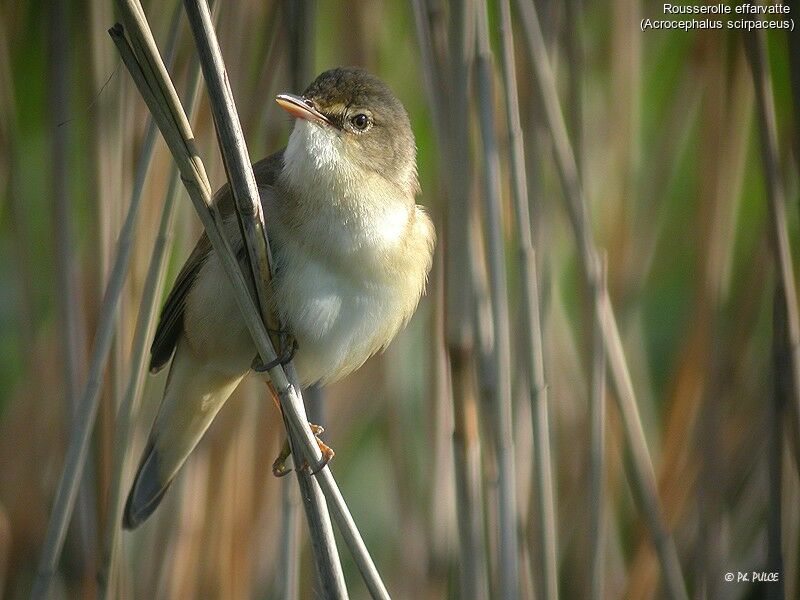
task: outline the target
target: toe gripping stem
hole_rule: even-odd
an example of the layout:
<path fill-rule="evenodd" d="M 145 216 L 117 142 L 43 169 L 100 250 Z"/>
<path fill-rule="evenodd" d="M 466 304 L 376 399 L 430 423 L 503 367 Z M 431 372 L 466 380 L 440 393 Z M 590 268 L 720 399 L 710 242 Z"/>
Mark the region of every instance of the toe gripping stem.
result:
<path fill-rule="evenodd" d="M 300 468 L 310 475 L 315 475 L 321 471 L 330 461 L 335 456 L 335 452 L 318 437 L 325 431 L 321 426 L 315 424 L 309 423 L 318 445 L 322 454 L 321 462 L 312 470 L 307 461 L 304 458 Z M 282 477 L 290 473 L 292 469 L 286 466 L 286 460 L 291 453 L 288 439 L 286 439 L 282 448 L 272 467 L 272 472 L 275 477 Z"/>
<path fill-rule="evenodd" d="M 278 365 L 285 366 L 293 359 L 298 348 L 297 340 L 287 330 L 277 330 L 267 329 L 268 332 L 277 335 L 280 342 L 280 349 L 279 356 L 265 365 L 262 361 L 260 355 L 256 355 L 252 362 L 251 367 L 252 370 L 262 373 L 270 370 Z"/>

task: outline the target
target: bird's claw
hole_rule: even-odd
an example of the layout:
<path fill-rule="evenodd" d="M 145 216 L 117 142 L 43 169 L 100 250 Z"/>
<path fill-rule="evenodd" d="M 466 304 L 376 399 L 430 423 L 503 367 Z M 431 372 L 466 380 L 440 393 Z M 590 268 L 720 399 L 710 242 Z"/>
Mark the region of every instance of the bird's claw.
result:
<path fill-rule="evenodd" d="M 251 369 L 257 372 L 262 373 L 270 370 L 278 365 L 285 366 L 293 359 L 298 347 L 296 338 L 286 331 L 268 330 L 279 335 L 280 343 L 280 355 L 265 365 L 262 361 L 260 355 L 256 355 L 251 364 Z"/>
<path fill-rule="evenodd" d="M 308 423 L 313 433 L 322 454 L 321 460 L 312 470 L 307 460 L 304 459 L 300 468 L 312 476 L 320 472 L 330 461 L 335 455 L 335 451 L 322 441 L 319 436 L 324 432 L 324 427 L 314 424 Z M 286 466 L 286 460 L 291 453 L 291 449 L 287 438 L 278 456 L 273 463 L 272 472 L 275 477 L 282 477 L 290 473 L 292 469 Z"/>
<path fill-rule="evenodd" d="M 319 437 L 315 435 L 316 440 L 322 454 L 321 460 L 312 471 L 310 468 L 307 461 L 304 461 L 304 469 L 312 476 L 317 474 L 326 467 L 335 454 L 334 450 L 324 443 Z"/>
<path fill-rule="evenodd" d="M 291 472 L 293 470 L 286 465 L 286 460 L 291 453 L 291 449 L 288 440 L 286 438 L 279 454 L 273 463 L 272 470 L 273 475 L 278 478 L 283 477 Z"/>

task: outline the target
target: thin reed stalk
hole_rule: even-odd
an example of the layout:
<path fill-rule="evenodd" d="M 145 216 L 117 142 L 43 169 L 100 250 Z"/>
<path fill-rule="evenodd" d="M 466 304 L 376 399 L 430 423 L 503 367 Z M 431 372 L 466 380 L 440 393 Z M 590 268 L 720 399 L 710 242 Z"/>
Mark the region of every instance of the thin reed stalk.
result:
<path fill-rule="evenodd" d="M 48 78 L 51 87 L 48 93 L 51 135 L 51 154 L 49 163 L 51 168 L 52 228 L 54 243 L 53 254 L 56 279 L 55 291 L 56 303 L 59 309 L 60 350 L 65 404 L 63 413 L 69 418 L 74 417 L 80 392 L 80 385 L 85 373 L 86 341 L 86 326 L 79 284 L 82 278 L 75 240 L 74 206 L 69 179 L 69 128 L 61 126 L 69 118 L 69 82 L 70 72 L 69 29 L 65 0 L 54 0 L 49 6 L 50 60 Z M 90 573 L 97 526 L 95 500 L 92 490 L 92 472 L 85 472 L 79 487 L 78 515 L 75 525 L 79 535 L 81 560 Z"/>
<path fill-rule="evenodd" d="M 615 395 L 622 420 L 630 482 L 639 508 L 643 513 L 658 555 L 667 592 L 670 597 L 682 600 L 688 598 L 685 582 L 674 542 L 666 527 L 661 511 L 655 475 L 640 417 L 636 397 L 610 297 L 606 288 L 601 286 L 601 265 L 594 242 L 588 212 L 588 206 L 578 174 L 575 157 L 571 147 L 535 5 L 527 1 L 518 1 L 517 5 L 522 18 L 535 75 L 535 84 L 542 100 L 546 120 L 555 151 L 556 164 L 563 189 L 571 225 L 577 242 L 584 280 L 592 292 L 595 317 L 600 324 L 610 372 L 616 391 Z"/>
<path fill-rule="evenodd" d="M 273 90 L 273 84 L 280 74 L 280 63 L 282 55 L 285 50 L 284 43 L 284 37 L 279 16 L 282 4 L 271 2 L 263 19 L 263 29 L 253 35 L 253 44 L 250 74 L 248 78 L 248 85 L 244 93 L 249 97 L 256 97 L 262 94 L 270 94 Z M 250 135 L 251 144 L 260 149 L 263 145 L 263 140 L 266 133 L 262 125 L 265 112 L 272 108 L 268 103 L 252 102 L 241 108 L 246 113 L 242 118 L 243 127 L 255 129 Z"/>
<path fill-rule="evenodd" d="M 431 402 L 428 413 L 433 441 L 431 467 L 430 486 L 426 494 L 428 500 L 427 529 L 425 536 L 429 562 L 433 567 L 430 578 L 438 582 L 447 580 L 447 566 L 451 540 L 459 525 L 458 519 L 454 517 L 452 500 L 459 496 L 454 487 L 455 475 L 454 471 L 455 457 L 452 438 L 454 427 L 454 418 L 450 390 L 449 366 L 445 340 L 444 279 L 444 246 L 440 242 L 435 249 L 428 294 L 432 301 L 431 330 L 431 356 L 430 391 Z"/>
<path fill-rule="evenodd" d="M 200 62 L 207 87 L 215 126 L 225 168 L 237 208 L 236 212 L 252 271 L 252 282 L 264 322 L 270 325 L 276 325 L 268 301 L 269 293 L 267 287 L 271 278 L 272 266 L 266 235 L 263 210 L 240 123 L 229 85 L 207 2 L 186 0 L 184 4 L 198 51 Z"/>
<path fill-rule="evenodd" d="M 495 375 L 494 420 L 498 481 L 499 573 L 500 597 L 509 600 L 519 598 L 519 580 L 516 491 L 516 473 L 513 437 L 513 410 L 511 388 L 511 370 L 510 337 L 504 243 L 502 228 L 502 207 L 500 161 L 495 130 L 493 98 L 493 67 L 489 36 L 487 6 L 485 0 L 476 3 L 476 84 L 478 99 L 478 112 L 483 152 L 484 231 L 486 238 L 486 258 L 489 276 L 494 342 L 492 349 L 492 359 Z"/>
<path fill-rule="evenodd" d="M 29 373 L 34 366 L 34 341 L 37 337 L 38 328 L 32 314 L 34 307 L 34 294 L 29 253 L 31 245 L 28 222 L 29 214 L 25 206 L 18 173 L 19 169 L 18 146 L 19 136 L 17 110 L 8 46 L 8 37 L 4 20 L 0 18 L 0 115 L 0 146 L 3 150 L 0 160 L 0 183 L 4 188 L 5 194 L 0 207 L 0 212 L 4 214 L 8 210 L 9 229 L 13 242 L 14 264 L 18 265 L 14 271 L 19 298 L 15 301 L 18 345 L 25 374 Z"/>
<path fill-rule="evenodd" d="M 208 7 L 205 0 L 186 0 L 184 3 L 195 40 L 208 90 L 219 143 L 225 167 L 236 205 L 236 212 L 248 256 L 255 285 L 256 299 L 260 307 L 262 320 L 273 329 L 282 329 L 272 314 L 268 286 L 272 272 L 271 258 L 260 198 L 246 145 Z M 295 471 L 312 535 L 312 547 L 322 592 L 326 598 L 348 598 L 347 591 L 329 516 L 324 498 L 315 480 L 297 467 Z M 287 369 L 292 387 L 298 388 L 291 366 Z M 293 449 L 297 449 L 297 440 L 291 440 Z"/>
<path fill-rule="evenodd" d="M 451 8 L 447 63 L 450 71 L 445 71 L 442 58 L 435 53 L 428 12 L 424 0 L 415 0 L 413 7 L 421 58 L 424 87 L 441 157 L 448 209 L 445 230 L 445 341 L 449 366 L 450 394 L 453 407 L 453 432 L 452 436 L 458 532 L 460 598 L 480 600 L 489 596 L 489 579 L 483 510 L 484 500 L 481 479 L 481 452 L 476 379 L 475 336 L 473 327 L 474 301 L 472 278 L 464 275 L 472 272 L 473 249 L 470 219 L 472 200 L 472 175 L 469 141 L 470 114 L 469 105 L 470 75 L 474 58 L 475 15 L 472 1 L 454 2 Z"/>
<path fill-rule="evenodd" d="M 588 599 L 599 600 L 604 599 L 606 563 L 605 557 L 606 539 L 605 513 L 606 507 L 605 491 L 606 413 L 606 358 L 600 321 L 595 318 L 593 333 L 593 351 L 591 393 L 589 411 L 589 492 L 588 496 L 590 564 L 588 574 Z M 606 288 L 606 261 L 603 259 L 600 286 Z"/>
<path fill-rule="evenodd" d="M 706 277 L 699 280 L 696 301 L 698 321 L 704 323 L 703 358 L 697 357 L 698 367 L 709 372 L 708 383 L 699 399 L 695 424 L 684 429 L 694 432 L 697 461 L 699 465 L 695 495 L 699 510 L 695 552 L 695 590 L 701 590 L 710 598 L 718 598 L 720 587 L 725 583 L 718 578 L 727 558 L 722 530 L 724 517 L 722 456 L 720 426 L 723 421 L 725 383 L 731 380 L 729 369 L 722 359 L 722 349 L 727 347 L 722 323 L 723 271 L 720 267 L 720 233 L 724 228 L 718 205 L 724 202 L 719 191 L 720 170 L 725 161 L 727 148 L 724 141 L 730 124 L 726 114 L 725 38 L 708 36 L 702 45 L 702 64 L 705 87 L 700 106 L 704 126 L 701 132 L 700 196 L 705 200 L 698 208 L 696 233 L 699 259 L 703 259 Z M 671 513 L 669 501 L 665 501 L 668 520 Z M 663 490 L 666 499 L 670 492 Z"/>
<path fill-rule="evenodd" d="M 786 201 L 778 154 L 777 129 L 770 72 L 766 49 L 766 38 L 762 30 L 743 35 L 745 47 L 753 78 L 756 100 L 761 156 L 772 231 L 770 237 L 777 276 L 773 304 L 773 339 L 774 399 L 768 405 L 769 438 L 768 453 L 770 488 L 767 522 L 767 568 L 783 574 L 781 495 L 783 490 L 782 479 L 782 460 L 783 418 L 787 411 L 790 417 L 788 431 L 796 465 L 800 470 L 800 319 L 786 214 Z M 767 599 L 772 600 L 784 599 L 784 582 L 783 578 L 767 588 Z"/>
<path fill-rule="evenodd" d="M 510 164 L 520 274 L 522 312 L 524 316 L 523 337 L 532 419 L 534 450 L 534 479 L 536 483 L 536 513 L 538 517 L 539 549 L 535 554 L 539 557 L 542 586 L 541 597 L 550 600 L 558 598 L 556 519 L 553 495 L 547 386 L 545 377 L 541 320 L 539 304 L 539 282 L 532 236 L 526 175 L 524 146 L 519 111 L 510 0 L 498 0 L 497 5 L 500 27 L 502 77 L 509 144 Z"/>
<path fill-rule="evenodd" d="M 53 211 L 54 261 L 57 278 L 56 295 L 60 307 L 61 351 L 66 397 L 71 412 L 77 402 L 85 352 L 84 325 L 81 312 L 78 284 L 81 278 L 76 253 L 73 210 L 68 178 L 68 128 L 60 126 L 69 118 L 69 95 L 68 82 L 69 72 L 68 31 L 65 17 L 66 9 L 64 0 L 55 0 L 50 7 L 50 60 L 49 79 L 51 86 L 48 96 L 51 102 L 49 108 L 52 146 L 51 158 Z"/>
<path fill-rule="evenodd" d="M 155 239 L 142 294 L 131 350 L 131 361 L 127 383 L 116 419 L 114 441 L 114 451 L 109 499 L 108 517 L 105 532 L 105 541 L 97 578 L 100 588 L 100 596 L 106 598 L 114 596 L 120 528 L 124 503 L 124 479 L 130 459 L 131 441 L 147 372 L 148 347 L 153 334 L 159 303 L 163 293 L 169 255 L 168 250 L 172 235 L 179 181 L 177 169 L 172 169 L 160 220 L 158 232 Z M 190 120 L 197 109 L 200 77 L 199 62 L 189 68 L 186 102 Z M 177 33 L 180 4 L 178 2 L 170 32 L 168 55 L 172 53 L 178 37 Z M 145 137 L 145 145 L 152 143 L 156 133 L 155 123 L 151 119 Z M 138 176 L 136 185 L 141 185 Z"/>
<path fill-rule="evenodd" d="M 202 162 L 193 147 L 191 130 L 164 68 L 146 22 L 140 8 L 132 7 L 135 13 L 123 5 L 125 19 L 131 29 L 131 41 L 138 48 L 139 60 L 125 38 L 122 27 L 117 25 L 109 32 L 137 86 L 155 117 L 181 172 L 183 180 L 208 235 L 235 292 L 235 297 L 262 360 L 265 364 L 274 360 L 276 355 L 258 308 L 248 289 L 248 284 L 241 270 L 211 204 L 211 193 Z M 388 594 L 358 531 L 330 470 L 326 464 L 316 476 L 335 519 L 373 598 L 388 598 Z M 302 452 L 294 456 L 305 456 L 309 464 L 319 466 L 322 459 L 321 451 L 309 427 L 299 391 L 290 384 L 282 367 L 278 365 L 269 371 L 269 377 L 281 403 L 285 420 L 290 426 L 289 434 L 299 441 Z"/>
<path fill-rule="evenodd" d="M 74 507 L 79 484 L 85 470 L 88 449 L 97 414 L 104 372 L 114 334 L 116 315 L 122 290 L 130 263 L 133 239 L 142 196 L 143 184 L 152 159 L 155 137 L 154 132 L 142 148 L 138 163 L 137 185 L 132 192 L 128 211 L 118 239 L 116 252 L 102 304 L 85 386 L 76 407 L 64 466 L 51 515 L 31 598 L 37 599 L 48 597 L 51 584 L 63 546 L 65 535 Z"/>
<path fill-rule="evenodd" d="M 787 308 L 783 306 L 786 296 L 779 281 L 775 286 L 773 297 L 773 339 L 772 343 L 773 375 L 773 397 L 767 404 L 768 417 L 767 424 L 769 439 L 767 447 L 769 490 L 769 497 L 767 507 L 767 546 L 766 569 L 770 572 L 784 574 L 784 567 L 782 543 L 782 511 L 781 507 L 783 487 L 783 428 L 782 417 L 787 403 L 791 402 L 793 387 L 790 356 L 792 351 L 787 333 L 789 329 L 786 322 Z M 766 587 L 766 600 L 783 600 L 785 596 L 785 578 L 781 577 Z"/>
<path fill-rule="evenodd" d="M 281 528 L 279 552 L 280 560 L 277 575 L 277 597 L 283 600 L 295 600 L 299 598 L 300 554 L 300 505 L 299 488 L 291 484 L 291 480 L 287 479 L 282 482 L 281 499 Z"/>
<path fill-rule="evenodd" d="M 456 488 L 459 508 L 460 572 L 462 597 L 480 599 L 488 597 L 490 587 L 489 564 L 486 545 L 485 500 L 482 475 L 480 414 L 481 410 L 478 385 L 475 329 L 480 326 L 474 318 L 476 313 L 474 231 L 470 217 L 475 201 L 472 184 L 474 180 L 470 147 L 470 108 L 469 95 L 475 43 L 475 13 L 473 0 L 453 2 L 447 46 L 451 74 L 449 80 L 449 106 L 443 103 L 449 116 L 444 123 L 449 125 L 443 163 L 447 163 L 446 172 L 451 173 L 449 185 L 446 255 L 446 338 L 451 371 L 451 389 L 454 419 L 453 441 Z M 437 102 L 441 102 L 445 95 L 441 93 Z"/>
<path fill-rule="evenodd" d="M 448 41 L 448 73 L 435 53 L 428 11 L 423 0 L 415 0 L 413 8 L 422 61 L 424 86 L 438 144 L 447 200 L 447 214 L 445 236 L 445 341 L 449 365 L 450 391 L 454 419 L 452 436 L 458 533 L 460 598 L 479 600 L 489 597 L 489 581 L 484 518 L 484 501 L 481 477 L 481 454 L 474 328 L 474 295 L 471 274 L 472 250 L 470 218 L 472 199 L 472 174 L 469 141 L 470 114 L 469 105 L 470 76 L 474 53 L 474 12 L 472 0 L 461 0 L 452 3 Z"/>
<path fill-rule="evenodd" d="M 283 13 L 284 29 L 287 33 L 289 83 L 291 91 L 298 93 L 307 85 L 313 75 L 312 71 L 314 52 L 314 32 L 316 3 L 312 0 L 292 0 L 282 5 L 276 5 L 276 9 Z M 282 525 L 281 532 L 282 564 L 279 594 L 283 600 L 294 600 L 300 596 L 299 580 L 302 545 L 300 535 L 300 488 L 292 485 L 282 485 Z M 321 426 L 325 425 L 324 413 L 323 390 L 315 385 L 312 389 L 304 390 L 303 396 L 310 421 Z M 280 21 L 277 14 L 272 14 L 275 29 Z M 296 473 L 300 476 L 300 469 L 295 469 Z M 301 487 L 306 484 L 301 481 Z"/>
<path fill-rule="evenodd" d="M 574 150 L 579 173 L 583 173 L 583 157 L 584 147 L 582 122 L 583 118 L 583 77 L 585 65 L 581 35 L 584 5 L 584 0 L 565 0 L 564 5 L 564 18 L 567 25 L 564 29 L 565 60 L 569 66 L 567 75 L 568 79 L 567 95 L 568 99 L 568 124 Z"/>
<path fill-rule="evenodd" d="M 800 143 L 800 31 L 794 28 L 786 33 L 788 40 L 788 59 L 790 70 L 791 95 L 794 118 L 793 120 L 795 145 Z M 791 14 L 797 15 L 800 10 L 800 2 L 797 0 L 787 0 L 784 4 L 789 7 Z M 795 152 L 795 159 L 797 163 L 798 170 L 800 170 L 800 153 Z"/>
<path fill-rule="evenodd" d="M 169 255 L 167 251 L 171 242 L 179 180 L 176 170 L 170 177 L 161 218 L 146 277 L 136 324 L 131 354 L 132 358 L 127 386 L 116 418 L 113 465 L 104 551 L 97 577 L 100 587 L 100 598 L 114 597 L 120 527 L 124 502 L 124 479 L 130 459 L 131 441 L 147 372 L 147 351 L 153 332 L 158 311 L 158 302 L 163 293 Z"/>
<path fill-rule="evenodd" d="M 752 74 L 756 100 L 761 157 L 770 218 L 771 232 L 770 239 L 780 291 L 784 296 L 784 301 L 779 306 L 786 312 L 781 322 L 785 325 L 790 352 L 787 356 L 792 384 L 790 400 L 785 407 L 789 417 L 789 438 L 798 471 L 800 471 L 800 314 L 798 310 L 798 298 L 792 260 L 786 213 L 786 200 L 783 180 L 780 169 L 776 119 L 772 96 L 772 85 L 766 50 L 766 39 L 763 31 L 756 31 L 743 36 L 745 48 Z"/>

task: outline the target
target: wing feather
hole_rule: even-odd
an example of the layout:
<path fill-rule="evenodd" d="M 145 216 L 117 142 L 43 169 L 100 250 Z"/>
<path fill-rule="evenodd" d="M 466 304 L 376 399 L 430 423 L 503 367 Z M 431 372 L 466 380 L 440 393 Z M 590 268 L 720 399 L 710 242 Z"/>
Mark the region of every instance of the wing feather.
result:
<path fill-rule="evenodd" d="M 211 246 L 204 232 L 189 258 L 180 271 L 162 310 L 151 348 L 150 372 L 155 373 L 161 370 L 171 358 L 183 328 L 183 318 L 186 296 L 193 286 L 196 278 L 211 250 Z"/>
<path fill-rule="evenodd" d="M 179 273 L 162 310 L 151 348 L 150 372 L 156 373 L 164 367 L 172 356 L 183 329 L 183 318 L 186 298 L 212 248 L 207 236 L 203 233 L 193 251 Z M 258 187 L 272 187 L 283 164 L 283 149 L 253 165 Z M 217 206 L 223 218 L 232 213 L 235 207 L 229 185 L 225 184 L 215 195 L 214 202 Z"/>

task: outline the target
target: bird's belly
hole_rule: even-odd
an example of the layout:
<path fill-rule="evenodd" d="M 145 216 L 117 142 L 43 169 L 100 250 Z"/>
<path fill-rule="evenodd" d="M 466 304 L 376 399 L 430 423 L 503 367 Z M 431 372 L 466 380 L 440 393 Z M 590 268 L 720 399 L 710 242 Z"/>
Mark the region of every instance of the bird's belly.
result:
<path fill-rule="evenodd" d="M 274 281 L 275 300 L 285 327 L 297 340 L 299 349 L 294 360 L 302 386 L 317 382 L 327 383 L 343 377 L 359 367 L 392 339 L 413 307 L 420 292 L 404 289 L 401 283 L 342 273 L 321 262 L 306 258 L 287 265 Z M 212 254 L 207 261 L 187 302 L 185 317 L 193 323 L 186 334 L 192 353 L 208 367 L 222 372 L 239 374 L 248 368 L 257 351 L 242 318 L 231 287 L 216 256 Z"/>
<path fill-rule="evenodd" d="M 379 261 L 375 252 L 367 251 L 358 258 L 344 259 L 334 251 L 325 256 L 306 251 L 302 246 L 285 239 L 275 247 L 277 272 L 272 284 L 274 301 L 286 329 L 296 338 L 299 348 L 294 361 L 302 385 L 332 382 L 359 368 L 369 357 L 387 345 L 412 314 L 424 286 L 428 262 L 422 261 L 414 269 L 394 269 L 403 276 L 386 277 L 386 264 Z M 241 374 L 249 367 L 256 350 L 240 312 L 233 292 L 216 254 L 212 252 L 199 274 L 194 288 L 187 298 L 184 319 L 193 322 L 186 335 L 192 353 L 208 367 L 229 374 Z M 380 255 L 387 262 L 397 261 L 397 257 L 385 253 Z"/>
<path fill-rule="evenodd" d="M 302 385 L 318 382 L 326 383 L 341 378 L 361 366 L 369 357 L 387 344 L 396 333 L 407 316 L 405 308 L 411 292 L 404 290 L 400 282 L 383 280 L 336 269 L 322 261 L 306 257 L 282 270 L 286 277 L 278 276 L 275 281 L 276 299 L 283 321 L 297 340 L 299 349 L 294 360 Z"/>

